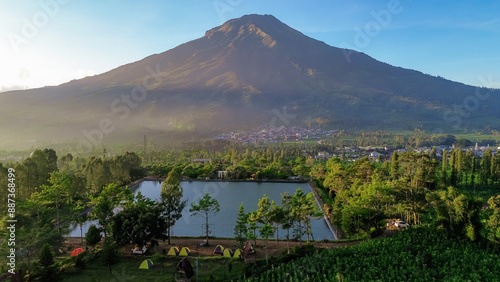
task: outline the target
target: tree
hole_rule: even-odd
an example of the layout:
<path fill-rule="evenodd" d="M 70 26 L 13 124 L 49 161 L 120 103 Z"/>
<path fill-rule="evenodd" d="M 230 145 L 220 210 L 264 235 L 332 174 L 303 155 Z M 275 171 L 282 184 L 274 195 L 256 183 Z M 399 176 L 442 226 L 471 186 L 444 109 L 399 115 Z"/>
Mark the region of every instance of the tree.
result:
<path fill-rule="evenodd" d="M 462 238 L 467 238 L 474 242 L 478 238 L 481 225 L 479 214 L 482 207 L 482 200 L 479 198 L 475 198 L 461 193 L 456 189 L 450 186 L 447 190 L 437 191 L 430 193 L 427 197 L 428 201 L 435 207 L 437 214 L 435 224 L 439 227 L 446 229 L 450 235 Z"/>
<path fill-rule="evenodd" d="M 55 204 L 56 212 L 57 212 L 56 219 L 57 229 L 60 233 L 60 210 L 61 206 L 68 197 L 70 193 L 71 187 L 71 177 L 68 175 L 64 175 L 56 171 L 51 174 L 49 181 L 50 185 L 42 185 L 41 188 L 42 192 L 42 196 Z"/>
<path fill-rule="evenodd" d="M 452 186 L 456 186 L 457 184 L 457 177 L 458 179 L 457 173 L 458 175 L 457 168 L 457 163 L 459 163 L 457 159 L 457 151 L 461 151 L 459 150 L 452 150 L 450 153 L 450 159 L 449 163 L 450 167 L 450 185 Z"/>
<path fill-rule="evenodd" d="M 110 178 L 111 173 L 109 168 L 106 162 L 99 158 L 92 156 L 83 166 L 82 172 L 86 177 L 91 193 L 96 193 L 100 192 L 103 187 L 111 183 Z"/>
<path fill-rule="evenodd" d="M 43 281 L 59 281 L 61 278 L 54 261 L 54 256 L 51 247 L 49 243 L 45 243 L 42 248 L 39 257 L 39 268 L 37 272 L 38 280 Z"/>
<path fill-rule="evenodd" d="M 407 218 L 409 221 L 413 213 L 413 223 L 418 225 L 420 216 L 427 204 L 425 196 L 428 191 L 434 189 L 436 181 L 436 163 L 431 161 L 430 157 L 425 154 L 420 154 L 409 152 L 400 155 L 400 177 L 391 183 L 394 188 L 394 194 L 402 210 L 404 210 L 407 214 Z"/>
<path fill-rule="evenodd" d="M 500 194 L 495 197 L 492 196 L 488 201 L 490 215 L 486 223 L 486 228 L 488 232 L 488 239 L 496 245 L 498 250 L 500 247 Z"/>
<path fill-rule="evenodd" d="M 273 236 L 274 232 L 274 230 L 271 224 L 267 223 L 268 224 L 265 224 L 259 228 L 259 232 L 262 237 L 263 238 L 265 239 L 266 249 L 266 264 L 268 264 L 268 239 Z"/>
<path fill-rule="evenodd" d="M 129 188 L 127 187 L 121 187 L 116 184 L 109 184 L 108 186 L 104 187 L 101 193 L 96 197 L 91 197 L 91 203 L 94 204 L 93 208 L 90 214 L 92 218 L 97 219 L 102 228 L 105 235 L 109 235 L 106 233 L 108 232 L 107 227 L 110 221 L 114 214 L 114 208 L 118 206 L 120 202 L 132 201 L 133 197 Z"/>
<path fill-rule="evenodd" d="M 43 184 L 48 184 L 47 180 L 48 180 L 52 172 L 57 171 L 57 157 L 56 152 L 52 149 L 45 149 L 43 150 L 35 150 L 30 157 L 31 160 L 36 171 L 31 177 L 35 177 L 36 181 L 35 187 L 39 186 Z"/>
<path fill-rule="evenodd" d="M 241 203 L 239 207 L 239 210 L 234 230 L 235 239 L 238 243 L 238 248 L 243 248 L 246 237 L 248 231 L 247 222 L 248 218 L 248 214 L 245 213 L 243 203 Z"/>
<path fill-rule="evenodd" d="M 72 217 L 72 221 L 80 227 L 81 233 L 81 245 L 83 245 L 83 225 L 88 219 L 87 213 L 85 213 L 85 205 L 80 201 L 78 201 L 76 205 L 73 209 Z"/>
<path fill-rule="evenodd" d="M 205 243 L 208 247 L 209 222 L 209 218 L 217 214 L 220 210 L 220 206 L 217 200 L 211 197 L 207 191 L 197 204 L 191 202 L 191 208 L 188 210 L 192 213 L 191 216 L 201 215 L 206 221 L 206 241 Z"/>
<path fill-rule="evenodd" d="M 86 245 L 93 246 L 95 246 L 101 239 L 101 234 L 99 230 L 96 226 L 92 224 L 87 231 L 86 235 L 85 236 L 85 241 Z"/>
<path fill-rule="evenodd" d="M 281 207 L 282 213 L 281 222 L 280 222 L 283 228 L 283 229 L 287 230 L 287 236 L 286 234 L 287 242 L 287 250 L 288 254 L 290 253 L 289 242 L 290 233 L 290 229 L 293 227 L 295 220 L 292 215 L 291 196 L 289 192 L 284 192 L 286 193 L 281 194 Z"/>
<path fill-rule="evenodd" d="M 172 169 L 168 175 L 167 179 L 162 183 L 161 190 L 161 200 L 160 204 L 163 210 L 162 217 L 166 224 L 168 244 L 170 244 L 171 233 L 171 229 L 174 225 L 177 220 L 182 216 L 182 212 L 186 206 L 187 200 L 182 201 L 183 194 L 183 190 L 181 186 L 175 169 Z"/>
<path fill-rule="evenodd" d="M 396 151 L 394 151 L 391 157 L 391 159 L 390 174 L 392 179 L 397 179 L 398 177 L 398 155 Z"/>
<path fill-rule="evenodd" d="M 316 201 L 312 192 L 306 194 L 299 188 L 297 188 L 296 192 L 291 198 L 291 214 L 297 221 L 297 229 L 299 238 L 300 246 L 302 242 L 302 236 L 304 233 L 307 234 L 307 240 L 309 241 L 310 234 L 312 237 L 312 231 L 310 227 L 310 222 L 311 218 L 316 217 L 322 216 L 322 212 L 318 208 Z"/>
<path fill-rule="evenodd" d="M 47 200 L 45 196 L 38 192 L 33 192 L 27 202 L 25 204 L 27 210 L 34 211 L 36 212 L 36 215 L 39 222 L 40 223 L 43 214 L 48 210 L 49 210 L 48 206 L 52 203 L 51 202 Z"/>
<path fill-rule="evenodd" d="M 266 265 L 268 261 L 268 241 L 269 237 L 273 236 L 274 232 L 272 226 L 273 220 L 273 216 L 271 208 L 274 204 L 274 201 L 271 202 L 270 198 L 265 195 L 263 198 L 259 199 L 258 208 L 256 212 L 255 220 L 263 225 L 259 229 L 261 236 L 265 239 L 266 249 Z"/>
<path fill-rule="evenodd" d="M 126 244 L 131 242 L 141 247 L 145 246 L 150 241 L 154 238 L 160 238 L 164 233 L 166 229 L 166 222 L 162 215 L 163 207 L 158 203 L 144 196 L 139 192 L 135 197 L 135 201 L 126 202 L 123 206 L 123 210 L 111 218 L 113 239 L 119 244 Z"/>
<path fill-rule="evenodd" d="M 111 275 L 112 271 L 112 265 L 116 264 L 119 260 L 119 256 L 120 254 L 115 242 L 109 237 L 106 237 L 104 241 L 101 255 L 101 259 L 104 265 L 108 267 L 109 268 L 109 272 Z"/>
<path fill-rule="evenodd" d="M 256 245 L 256 238 L 257 240 L 256 229 L 258 228 L 257 224 L 256 213 L 255 211 L 252 212 L 247 214 L 247 220 L 248 228 L 247 235 L 247 239 L 252 240 L 254 241 L 254 245 Z"/>
<path fill-rule="evenodd" d="M 481 180 L 483 184 L 488 184 L 488 179 L 490 178 L 491 172 L 491 162 L 492 156 L 491 149 L 489 148 L 485 150 L 485 151 L 480 162 L 480 170 Z"/>
<path fill-rule="evenodd" d="M 271 202 L 270 213 L 270 217 L 271 223 L 275 225 L 273 230 L 276 230 L 276 240 L 278 248 L 279 248 L 279 225 L 283 222 L 284 214 L 283 208 L 275 203 L 274 201 Z"/>

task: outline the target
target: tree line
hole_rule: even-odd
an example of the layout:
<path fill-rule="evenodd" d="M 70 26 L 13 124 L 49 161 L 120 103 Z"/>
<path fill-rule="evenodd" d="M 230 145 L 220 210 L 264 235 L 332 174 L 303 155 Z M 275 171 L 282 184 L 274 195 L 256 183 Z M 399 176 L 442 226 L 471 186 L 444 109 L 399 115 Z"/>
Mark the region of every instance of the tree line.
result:
<path fill-rule="evenodd" d="M 0 165 L 0 180 L 7 184 L 7 170 L 12 167 L 15 171 L 16 199 L 16 217 L 17 221 L 16 238 L 16 244 L 23 247 L 23 252 L 18 256 L 19 268 L 32 273 L 37 271 L 38 266 L 35 260 L 39 255 L 44 244 L 48 243 L 53 251 L 58 251 L 61 247 L 64 240 L 63 236 L 67 230 L 68 223 L 73 222 L 81 225 L 86 219 L 85 212 L 92 204 L 94 198 L 103 197 L 106 193 L 105 187 L 112 185 L 119 186 L 143 176 L 140 157 L 134 153 L 128 153 L 112 157 L 103 158 L 92 157 L 88 159 L 76 158 L 68 154 L 59 159 L 55 151 L 50 149 L 36 150 L 29 157 L 14 164 Z M 6 209 L 6 193 L 0 193 L 0 208 Z M 2 251 L 7 250 L 6 241 L 2 241 Z M 114 197 L 113 193 L 108 194 L 110 198 Z M 4 213 L 2 223 L 6 222 Z"/>
<path fill-rule="evenodd" d="M 325 210 L 332 223 L 344 237 L 375 236 L 384 230 L 388 219 L 402 219 L 414 225 L 435 225 L 449 231 L 450 235 L 475 241 L 487 240 L 498 245 L 499 219 L 498 201 L 497 178 L 496 173 L 498 157 L 493 155 L 491 150 L 486 150 L 482 157 L 474 155 L 471 151 L 465 152 L 460 150 L 444 151 L 441 162 L 437 157 L 434 149 L 431 153 L 419 153 L 411 152 L 399 153 L 395 152 L 390 159 L 382 163 L 371 161 L 365 157 L 351 163 L 333 157 L 324 164 L 317 164 L 311 173 L 325 196 Z M 484 191 L 491 195 L 487 203 L 477 196 L 478 191 Z"/>
<path fill-rule="evenodd" d="M 249 213 L 245 213 L 243 204 L 240 205 L 237 219 L 234 230 L 235 239 L 238 243 L 240 249 L 246 240 L 254 240 L 254 246 L 257 238 L 256 230 L 258 230 L 261 238 L 265 239 L 266 255 L 266 263 L 268 259 L 268 241 L 276 232 L 276 240 L 278 241 L 279 233 L 278 235 L 279 227 L 287 231 L 286 239 L 288 252 L 290 252 L 289 245 L 289 239 L 297 239 L 302 245 L 302 239 L 305 234 L 307 237 L 307 241 L 314 240 L 311 224 L 311 219 L 321 217 L 323 214 L 319 209 L 312 192 L 306 194 L 299 187 L 293 195 L 288 192 L 281 194 L 281 205 L 276 204 L 276 202 L 266 195 L 258 200 L 258 209 Z M 293 229 L 293 236 L 290 238 L 290 229 Z"/>

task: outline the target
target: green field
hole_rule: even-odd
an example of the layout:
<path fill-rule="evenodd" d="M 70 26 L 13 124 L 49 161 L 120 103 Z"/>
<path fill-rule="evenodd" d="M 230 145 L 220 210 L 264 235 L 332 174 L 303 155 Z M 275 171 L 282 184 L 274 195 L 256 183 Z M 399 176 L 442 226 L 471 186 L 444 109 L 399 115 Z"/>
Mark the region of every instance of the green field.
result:
<path fill-rule="evenodd" d="M 63 274 L 63 281 L 74 282 L 103 281 L 130 281 L 145 282 L 176 281 L 176 278 L 186 277 L 180 273 L 175 274 L 175 270 L 178 263 L 182 258 L 178 257 L 171 258 L 167 257 L 164 262 L 155 264 L 153 268 L 148 270 L 144 269 L 139 269 L 141 262 L 146 259 L 151 259 L 151 256 L 142 256 L 132 257 L 129 256 L 121 258 L 119 263 L 112 266 L 111 273 L 98 259 L 88 264 L 83 270 L 69 269 Z M 226 281 L 239 278 L 244 271 L 245 265 L 242 261 L 229 259 L 218 257 L 199 257 L 199 274 L 198 281 Z M 188 257 L 195 271 L 196 269 L 196 257 Z M 195 277 L 191 280 L 196 281 Z"/>

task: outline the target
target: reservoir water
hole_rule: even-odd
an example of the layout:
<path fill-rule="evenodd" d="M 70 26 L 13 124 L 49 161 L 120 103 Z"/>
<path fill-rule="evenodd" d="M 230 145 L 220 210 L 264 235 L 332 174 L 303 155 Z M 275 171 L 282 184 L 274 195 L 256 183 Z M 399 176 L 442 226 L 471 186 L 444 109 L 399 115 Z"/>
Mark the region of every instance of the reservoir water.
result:
<path fill-rule="evenodd" d="M 192 202 L 197 203 L 200 198 L 207 192 L 220 203 L 220 212 L 209 219 L 210 236 L 223 237 L 234 237 L 234 228 L 237 217 L 239 206 L 242 203 L 247 213 L 256 210 L 259 198 L 267 195 L 279 205 L 281 205 L 281 194 L 285 192 L 295 193 L 296 189 L 300 188 L 306 193 L 312 192 L 310 187 L 305 183 L 233 182 L 228 182 L 182 181 L 181 185 L 183 189 L 183 199 L 187 201 L 187 205 L 182 214 L 182 217 L 178 220 L 173 228 L 173 236 L 203 236 L 205 231 L 204 226 L 205 222 L 203 217 L 199 216 L 191 216 L 189 209 Z M 157 181 L 143 181 L 132 189 L 136 195 L 139 190 L 145 196 L 151 199 L 159 201 L 160 199 L 161 182 Z M 321 240 L 326 239 L 331 240 L 335 238 L 322 217 L 318 219 L 313 219 L 311 223 L 313 234 L 315 240 Z M 80 237 L 80 228 L 77 227 L 70 232 L 69 237 Z M 85 236 L 86 231 L 91 224 L 96 224 L 96 222 L 87 222 L 83 227 L 83 235 Z M 279 237 L 283 239 L 286 238 L 286 231 L 279 229 Z M 292 236 L 292 230 L 290 230 L 290 236 Z"/>

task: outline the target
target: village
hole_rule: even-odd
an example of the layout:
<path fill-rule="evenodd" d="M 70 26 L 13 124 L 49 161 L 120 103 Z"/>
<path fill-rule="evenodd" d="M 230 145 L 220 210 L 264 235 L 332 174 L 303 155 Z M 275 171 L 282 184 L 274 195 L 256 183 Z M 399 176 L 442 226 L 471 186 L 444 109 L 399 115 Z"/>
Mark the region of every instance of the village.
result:
<path fill-rule="evenodd" d="M 279 141 L 294 142 L 299 142 L 306 139 L 313 140 L 319 140 L 325 137 L 329 137 L 336 134 L 337 130 L 324 130 L 317 128 L 289 127 L 282 126 L 278 127 L 261 126 L 254 129 L 247 131 L 224 133 L 213 138 L 220 140 L 237 141 L 245 144 L 266 143 L 278 143 Z"/>
<path fill-rule="evenodd" d="M 444 149 L 448 151 L 458 149 L 466 152 L 470 150 L 478 157 L 481 157 L 488 148 L 494 156 L 500 148 L 493 142 L 490 144 L 480 145 L 476 143 L 472 146 L 466 146 L 462 148 L 457 148 L 456 144 L 450 145 L 423 146 L 415 148 L 408 148 L 389 146 L 345 146 L 342 148 L 337 148 L 333 151 L 322 150 L 311 155 L 311 150 L 303 150 L 303 157 L 307 157 L 317 159 L 328 159 L 334 157 L 345 159 L 349 161 L 354 161 L 363 157 L 367 157 L 372 161 L 378 162 L 390 159 L 394 152 L 400 153 L 408 151 L 413 151 L 417 153 L 430 153 L 435 148 L 435 158 L 441 161 Z M 290 127 L 281 126 L 279 127 L 271 127 L 264 125 L 248 131 L 222 133 L 213 139 L 239 142 L 246 144 L 254 144 L 277 143 L 282 142 L 303 144 L 307 141 L 313 144 L 324 145 L 331 143 L 329 140 L 339 134 L 340 130 L 327 130 L 316 128 Z"/>

